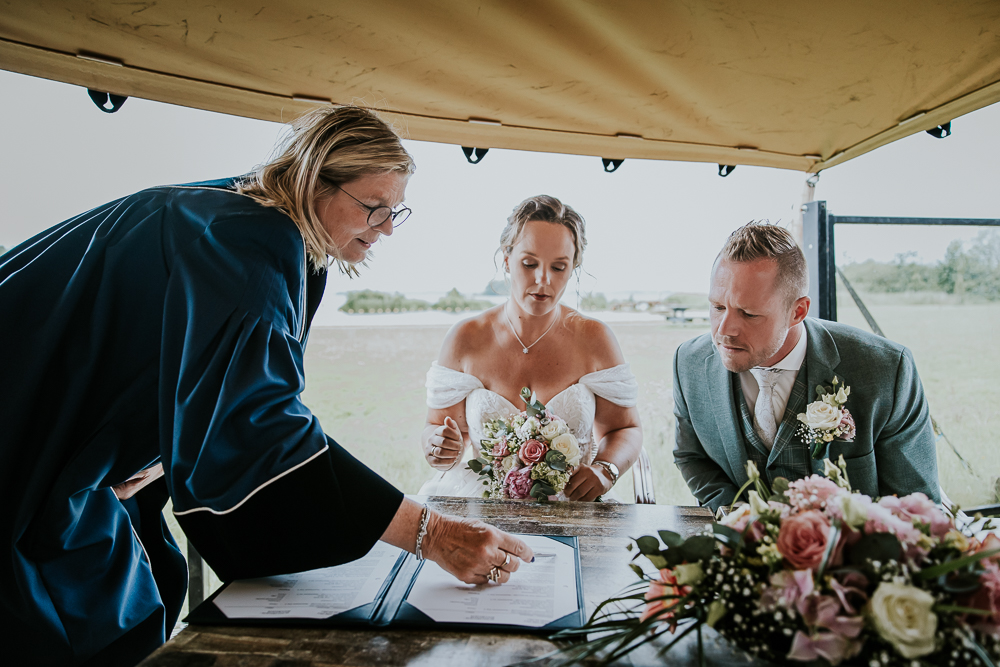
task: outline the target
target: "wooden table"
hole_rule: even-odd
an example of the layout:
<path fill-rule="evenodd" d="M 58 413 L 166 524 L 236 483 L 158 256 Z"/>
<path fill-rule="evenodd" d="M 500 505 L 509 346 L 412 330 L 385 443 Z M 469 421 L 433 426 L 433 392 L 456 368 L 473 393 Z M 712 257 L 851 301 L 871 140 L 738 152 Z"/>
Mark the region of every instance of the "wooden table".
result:
<path fill-rule="evenodd" d="M 524 634 L 506 634 L 393 630 L 352 630 L 313 628 L 281 628 L 190 626 L 140 664 L 144 667 L 270 667 L 398 666 L 473 667 L 480 665 L 499 667 L 544 655 L 555 647 L 542 637 Z M 584 503 L 531 503 L 438 497 L 417 499 L 444 513 L 480 518 L 512 533 L 578 535 L 587 613 L 636 578 L 626 564 L 632 555 L 624 549 L 630 539 L 666 528 L 687 535 L 702 529 L 712 518 L 708 509 L 651 505 Z M 735 663 L 748 665 L 746 658 L 733 653 L 723 644 L 710 640 L 705 643 L 712 665 Z M 669 664 L 697 664 L 694 641 L 681 644 L 671 649 Z M 665 664 L 652 650 L 641 650 L 619 664 Z"/>

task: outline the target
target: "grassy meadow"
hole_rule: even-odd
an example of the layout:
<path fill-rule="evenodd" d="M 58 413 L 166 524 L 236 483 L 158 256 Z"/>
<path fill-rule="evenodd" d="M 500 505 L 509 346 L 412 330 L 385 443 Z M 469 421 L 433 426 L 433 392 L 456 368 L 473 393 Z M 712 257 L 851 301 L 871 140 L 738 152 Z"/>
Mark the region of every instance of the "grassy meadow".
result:
<path fill-rule="evenodd" d="M 424 374 L 437 353 L 447 327 L 317 328 L 312 332 L 306 357 L 307 386 L 304 398 L 332 437 L 404 491 L 413 494 L 432 473 L 420 453 L 419 437 L 425 421 Z M 988 344 L 1000 334 L 1000 305 L 880 305 L 879 299 L 863 296 L 886 335 L 912 348 L 930 401 L 931 411 L 946 435 L 969 463 L 973 472 L 964 468 L 944 440 L 938 441 L 942 484 L 952 499 L 965 507 L 996 502 L 994 485 L 1000 472 L 999 419 L 996 407 L 1000 402 L 1000 356 Z M 640 385 L 639 407 L 644 428 L 644 443 L 652 462 L 657 500 L 662 504 L 694 504 L 694 500 L 673 464 L 672 355 L 680 342 L 708 331 L 705 325 L 615 323 L 611 325 Z M 839 300 L 841 321 L 868 329 L 862 317 L 845 292 Z M 618 490 L 622 498 L 631 498 L 631 476 L 624 475 Z"/>

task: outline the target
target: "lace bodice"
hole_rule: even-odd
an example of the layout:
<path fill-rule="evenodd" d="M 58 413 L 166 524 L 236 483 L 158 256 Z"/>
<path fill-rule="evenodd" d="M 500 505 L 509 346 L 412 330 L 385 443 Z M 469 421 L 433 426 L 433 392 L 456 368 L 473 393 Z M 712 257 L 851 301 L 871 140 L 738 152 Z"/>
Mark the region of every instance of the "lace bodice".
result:
<path fill-rule="evenodd" d="M 596 395 L 624 407 L 635 407 L 638 394 L 638 385 L 627 363 L 584 375 L 574 384 L 563 390 L 546 402 L 546 406 L 565 421 L 579 442 L 584 462 L 592 461 L 596 452 L 593 441 L 593 426 L 596 409 Z M 465 400 L 466 418 L 474 447 L 483 438 L 482 425 L 484 421 L 500 417 L 508 417 L 524 409 L 524 405 L 516 406 L 504 397 L 485 388 L 480 380 L 472 375 L 445 367 L 434 362 L 426 375 L 427 405 L 433 409 L 444 409 Z M 483 490 L 476 477 L 463 470 L 472 453 L 467 449 L 456 468 L 438 475 L 421 489 L 421 494 L 438 495 L 479 495 Z"/>

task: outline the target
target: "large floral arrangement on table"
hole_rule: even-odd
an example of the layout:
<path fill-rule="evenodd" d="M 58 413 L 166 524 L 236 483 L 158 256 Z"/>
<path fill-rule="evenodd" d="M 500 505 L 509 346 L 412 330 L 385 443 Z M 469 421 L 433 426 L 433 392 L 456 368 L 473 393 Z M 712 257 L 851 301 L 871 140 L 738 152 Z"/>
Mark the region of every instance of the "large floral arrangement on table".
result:
<path fill-rule="evenodd" d="M 540 500 L 559 499 L 582 455 L 579 443 L 564 421 L 546 408 L 528 388 L 523 388 L 520 395 L 526 406 L 526 410 L 509 418 L 497 418 L 484 422 L 483 431 L 486 436 L 480 443 L 480 450 L 475 458 L 468 462 L 468 468 L 479 474 L 485 487 L 484 498 L 521 499 L 533 498 Z"/>
<path fill-rule="evenodd" d="M 566 663 L 597 655 L 608 663 L 660 635 L 666 649 L 691 632 L 697 633 L 700 651 L 703 625 L 712 626 L 723 638 L 755 656 L 781 664 L 892 666 L 992 666 L 1000 662 L 1000 540 L 992 532 L 982 542 L 956 526 L 956 521 L 921 493 L 877 500 L 851 491 L 842 456 L 837 466 L 825 461 L 826 477 L 815 475 L 796 481 L 776 480 L 772 493 L 760 479 L 752 463 L 747 466 L 751 479 L 737 497 L 752 484 L 749 500 L 701 534 L 686 538 L 669 531 L 636 539 L 633 545 L 653 568 L 630 564 L 641 579 L 617 597 L 604 602 L 585 627 L 556 635 L 564 639 L 590 639 L 564 647 L 561 658 Z"/>

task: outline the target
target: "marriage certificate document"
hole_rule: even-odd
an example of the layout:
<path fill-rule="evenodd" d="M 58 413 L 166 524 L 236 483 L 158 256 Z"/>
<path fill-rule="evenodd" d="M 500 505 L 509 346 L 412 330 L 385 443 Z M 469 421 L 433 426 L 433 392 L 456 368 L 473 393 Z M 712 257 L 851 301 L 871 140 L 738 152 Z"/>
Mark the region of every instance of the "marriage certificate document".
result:
<path fill-rule="evenodd" d="M 578 610 L 577 573 L 574 547 L 544 536 L 517 535 L 531 547 L 535 555 L 535 562 L 523 562 L 507 583 L 500 585 L 491 584 L 477 585 L 464 584 L 433 562 L 428 561 L 424 563 L 405 601 L 437 622 L 541 627 Z"/>

